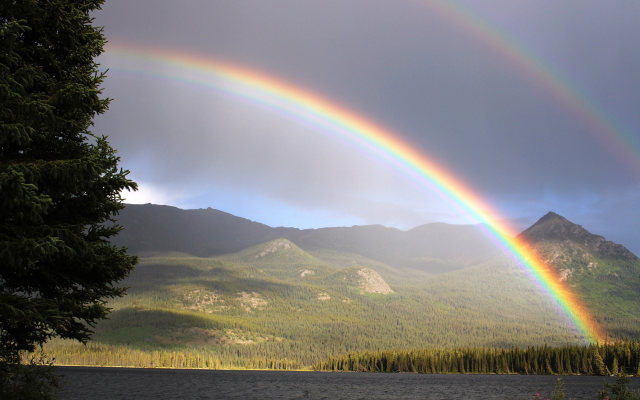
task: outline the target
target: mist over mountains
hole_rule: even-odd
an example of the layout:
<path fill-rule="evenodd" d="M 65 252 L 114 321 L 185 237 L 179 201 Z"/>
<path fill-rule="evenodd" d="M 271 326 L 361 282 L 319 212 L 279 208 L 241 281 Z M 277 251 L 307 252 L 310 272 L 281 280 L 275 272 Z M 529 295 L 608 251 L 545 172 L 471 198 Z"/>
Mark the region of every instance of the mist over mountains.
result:
<path fill-rule="evenodd" d="M 288 239 L 304 250 L 309 251 L 321 249 L 355 254 L 398 267 L 432 271 L 442 271 L 462 268 L 479 263 L 497 255 L 500 251 L 479 225 L 453 225 L 441 223 L 425 224 L 407 231 L 376 225 L 311 229 L 303 229 L 279 227 L 275 228 L 213 209 L 184 210 L 170 206 L 146 204 L 142 205 L 128 205 L 120 214 L 117 221 L 126 228 L 116 238 L 118 244 L 127 246 L 132 253 L 139 254 L 174 251 L 201 257 L 207 257 L 236 252 L 263 242 L 280 238 Z"/>

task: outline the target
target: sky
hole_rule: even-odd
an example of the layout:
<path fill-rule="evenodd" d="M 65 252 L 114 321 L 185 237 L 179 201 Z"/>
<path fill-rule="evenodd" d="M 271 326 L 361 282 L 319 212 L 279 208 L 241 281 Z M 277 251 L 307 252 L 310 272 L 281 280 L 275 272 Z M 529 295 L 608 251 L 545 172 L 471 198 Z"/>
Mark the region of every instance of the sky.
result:
<path fill-rule="evenodd" d="M 187 54 L 201 60 L 230 63 L 308 91 L 385 128 L 388 132 L 459 179 L 496 211 L 492 218 L 507 220 L 521 230 L 551 210 L 640 254 L 640 112 L 640 2 L 633 0 L 605 2 L 599 0 L 565 1 L 513 0 L 473 1 L 401 0 L 181 0 L 110 0 L 94 16 L 109 41 L 98 61 L 107 74 L 102 93 L 113 99 L 109 111 L 95 119 L 94 133 L 107 135 L 141 190 L 124 194 L 127 202 L 167 204 L 183 208 L 214 208 L 269 225 L 308 228 L 377 224 L 407 229 L 429 222 L 470 223 L 478 222 L 430 184 L 426 185 L 386 158 L 307 119 L 243 95 L 228 81 L 222 86 L 202 84 L 188 64 L 169 64 L 161 57 L 122 58 L 119 49 L 134 49 L 151 54 Z"/>

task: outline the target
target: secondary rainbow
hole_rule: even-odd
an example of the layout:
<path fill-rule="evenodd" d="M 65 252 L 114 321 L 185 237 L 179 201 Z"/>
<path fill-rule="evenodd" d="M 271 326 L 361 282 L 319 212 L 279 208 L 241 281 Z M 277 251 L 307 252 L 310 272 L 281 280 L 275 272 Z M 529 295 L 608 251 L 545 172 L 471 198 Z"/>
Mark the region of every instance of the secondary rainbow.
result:
<path fill-rule="evenodd" d="M 408 143 L 401 140 L 398 134 L 319 95 L 257 71 L 228 63 L 170 50 L 141 48 L 130 45 L 110 44 L 101 62 L 110 68 L 166 77 L 229 92 L 268 106 L 292 117 L 320 127 L 327 132 L 352 142 L 392 162 L 421 183 L 437 191 L 477 220 L 485 225 L 493 237 L 512 253 L 522 267 L 555 301 L 569 318 L 584 338 L 592 342 L 604 342 L 605 335 L 585 305 L 581 303 L 571 289 L 561 281 L 553 269 L 548 267 L 524 242 L 516 238 L 517 231 L 497 218 L 499 214 L 487 204 L 465 184 L 423 153 L 417 151 Z"/>
<path fill-rule="evenodd" d="M 640 178 L 640 152 L 632 139 L 632 133 L 627 131 L 602 110 L 596 103 L 559 73 L 551 68 L 521 44 L 515 41 L 511 36 L 494 25 L 489 23 L 470 8 L 465 7 L 456 2 L 445 0 L 415 0 L 419 3 L 426 5 L 429 9 L 456 26 L 467 32 L 473 40 L 483 43 L 504 60 L 514 66 L 517 71 L 527 77 L 534 86 L 553 98 L 558 105 L 584 127 L 585 133 L 590 134 L 602 143 L 616 158 L 620 159 L 634 172 L 636 176 Z"/>

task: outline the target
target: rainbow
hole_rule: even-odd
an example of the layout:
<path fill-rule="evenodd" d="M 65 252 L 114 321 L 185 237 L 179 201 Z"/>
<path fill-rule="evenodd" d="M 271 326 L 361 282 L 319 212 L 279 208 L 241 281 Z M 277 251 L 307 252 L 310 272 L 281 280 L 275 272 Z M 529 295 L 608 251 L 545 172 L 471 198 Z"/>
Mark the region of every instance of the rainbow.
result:
<path fill-rule="evenodd" d="M 584 92 L 573 85 L 565 78 L 545 64 L 529 50 L 524 47 L 494 25 L 489 24 L 470 9 L 464 7 L 456 2 L 445 0 L 416 0 L 464 31 L 474 40 L 482 42 L 496 53 L 503 60 L 513 65 L 517 71 L 525 75 L 534 86 L 542 90 L 552 97 L 565 111 L 584 127 L 586 133 L 590 134 L 602 143 L 607 150 L 618 159 L 622 160 L 630 169 L 640 176 L 640 157 L 632 139 L 632 134 L 624 129 L 611 118 L 601 111 L 595 102 L 587 97 Z"/>
<path fill-rule="evenodd" d="M 109 44 L 101 62 L 112 68 L 157 75 L 213 88 L 241 96 L 273 108 L 290 116 L 321 127 L 325 131 L 350 141 L 376 154 L 400 168 L 422 184 L 434 189 L 486 227 L 492 236 L 510 252 L 522 267 L 555 301 L 585 339 L 591 342 L 604 342 L 604 333 L 585 305 L 581 303 L 571 289 L 561 281 L 555 271 L 544 263 L 526 243 L 516 237 L 517 231 L 498 218 L 499 214 L 494 210 L 466 185 L 442 167 L 401 139 L 400 135 L 369 120 L 332 101 L 281 80 L 247 68 L 190 54 L 158 49 L 149 49 L 129 45 Z"/>

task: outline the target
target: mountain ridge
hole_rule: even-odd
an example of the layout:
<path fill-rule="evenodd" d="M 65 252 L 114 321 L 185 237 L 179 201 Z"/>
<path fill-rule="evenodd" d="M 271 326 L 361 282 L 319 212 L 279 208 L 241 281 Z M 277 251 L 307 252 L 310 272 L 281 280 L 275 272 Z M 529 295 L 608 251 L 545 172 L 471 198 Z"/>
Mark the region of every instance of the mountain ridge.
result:
<path fill-rule="evenodd" d="M 255 245 L 280 238 L 289 240 L 305 251 L 323 249 L 356 254 L 387 264 L 394 264 L 400 267 L 425 270 L 434 269 L 446 271 L 476 264 L 495 256 L 497 252 L 495 245 L 483 232 L 480 225 L 452 225 L 441 223 L 424 224 L 407 231 L 378 225 L 308 229 L 269 226 L 214 209 L 183 210 L 176 207 L 149 204 L 141 205 L 127 205 L 117 218 L 118 222 L 126 228 L 115 238 L 114 243 L 127 246 L 132 253 L 139 254 L 173 251 L 204 257 L 234 253 Z"/>

